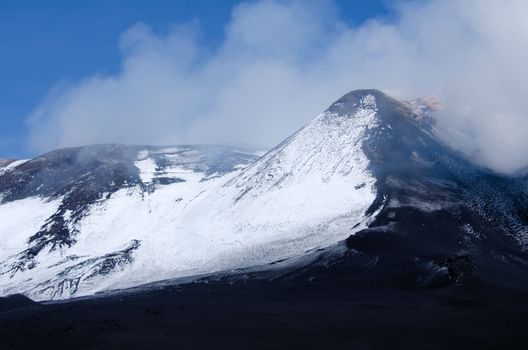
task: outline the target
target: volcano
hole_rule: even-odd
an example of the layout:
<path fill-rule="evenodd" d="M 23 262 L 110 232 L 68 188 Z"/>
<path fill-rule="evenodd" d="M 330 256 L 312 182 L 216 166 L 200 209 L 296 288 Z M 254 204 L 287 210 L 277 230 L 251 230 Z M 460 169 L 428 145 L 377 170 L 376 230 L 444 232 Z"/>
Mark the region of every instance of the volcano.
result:
<path fill-rule="evenodd" d="M 411 306 L 436 311 L 445 306 L 471 308 L 470 319 L 490 314 L 500 318 L 511 314 L 519 326 L 525 322 L 524 313 L 518 313 L 528 287 L 528 176 L 504 176 L 475 164 L 437 137 L 435 126 L 435 104 L 426 99 L 398 101 L 377 90 L 355 90 L 342 97 L 307 125 L 264 155 L 254 150 L 212 145 L 187 145 L 170 147 L 102 145 L 63 149 L 26 161 L 6 161 L 0 164 L 0 290 L 3 295 L 22 294 L 39 301 L 98 296 L 115 307 L 115 298 L 140 298 L 143 304 L 162 295 L 166 303 L 177 289 L 181 299 L 212 298 L 243 287 L 241 300 L 288 290 L 302 301 L 324 295 L 343 300 L 355 295 L 366 305 L 388 306 L 383 296 L 420 301 Z M 511 329 L 510 347 L 521 333 Z M 374 347 L 387 344 L 376 340 L 366 342 Z M 495 311 L 487 313 L 479 309 L 483 304 Z M 439 348 L 459 339 L 449 338 Z M 81 305 L 96 305 L 95 298 Z M 408 321 L 410 316 L 402 311 L 399 315 Z M 439 328 L 449 329 L 447 322 Z"/>

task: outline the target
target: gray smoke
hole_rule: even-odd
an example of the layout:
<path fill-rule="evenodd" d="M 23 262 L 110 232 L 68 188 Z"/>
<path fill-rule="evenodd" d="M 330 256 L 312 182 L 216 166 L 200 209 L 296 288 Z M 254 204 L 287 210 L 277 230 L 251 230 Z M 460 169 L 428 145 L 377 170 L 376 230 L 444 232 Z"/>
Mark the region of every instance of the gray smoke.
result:
<path fill-rule="evenodd" d="M 65 146 L 107 142 L 142 144 L 220 143 L 245 143 L 271 146 L 277 143 L 307 122 L 347 91 L 359 88 L 378 88 L 398 98 L 407 99 L 423 96 L 436 96 L 446 108 L 439 114 L 439 126 L 444 139 L 479 163 L 500 172 L 511 173 L 528 166 L 527 138 L 528 132 L 528 70 L 525 66 L 528 61 L 528 1 L 517 0 L 441 0 L 394 2 L 390 17 L 373 19 L 356 27 L 347 26 L 331 1 L 310 2 L 269 0 L 243 3 L 234 8 L 222 42 L 218 47 L 210 48 L 199 40 L 200 23 L 179 23 L 164 33 L 154 33 L 147 25 L 139 23 L 123 33 L 120 44 L 123 59 L 120 72 L 109 76 L 95 75 L 69 85 L 55 87 L 28 118 L 30 148 L 39 151 Z"/>

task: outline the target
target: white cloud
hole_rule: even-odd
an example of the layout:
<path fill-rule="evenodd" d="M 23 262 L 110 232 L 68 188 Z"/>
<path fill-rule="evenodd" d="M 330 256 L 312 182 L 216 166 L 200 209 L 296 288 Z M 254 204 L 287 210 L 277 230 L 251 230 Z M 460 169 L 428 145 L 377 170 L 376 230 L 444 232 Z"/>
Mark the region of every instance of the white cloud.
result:
<path fill-rule="evenodd" d="M 524 17 L 528 10 L 528 2 L 521 0 L 470 0 L 462 1 L 436 0 L 396 3 L 390 19 L 373 19 L 357 27 L 350 27 L 342 21 L 335 6 L 329 2 L 276 1 L 247 2 L 235 7 L 221 44 L 215 48 L 206 47 L 199 39 L 198 23 L 179 24 L 160 36 L 141 23 L 123 33 L 120 47 L 123 57 L 121 72 L 115 75 L 89 77 L 72 85 L 57 87 L 42 101 L 29 118 L 31 148 L 41 151 L 64 146 L 106 142 L 141 144 L 171 144 L 211 142 L 273 145 L 295 131 L 347 91 L 359 88 L 378 88 L 403 99 L 436 94 L 448 108 L 439 116 L 446 140 L 469 154 L 478 162 L 501 172 L 512 172 L 528 165 L 527 137 L 528 133 L 528 71 L 525 67 L 528 59 L 528 23 Z"/>

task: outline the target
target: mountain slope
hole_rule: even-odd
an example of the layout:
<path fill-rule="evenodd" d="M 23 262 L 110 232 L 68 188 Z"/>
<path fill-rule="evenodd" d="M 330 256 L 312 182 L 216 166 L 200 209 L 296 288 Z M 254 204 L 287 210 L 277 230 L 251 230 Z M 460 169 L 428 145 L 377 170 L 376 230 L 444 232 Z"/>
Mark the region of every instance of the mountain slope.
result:
<path fill-rule="evenodd" d="M 142 245 L 138 237 L 163 237 L 158 227 L 168 229 L 167 220 L 171 220 L 178 210 L 195 196 L 245 164 L 252 162 L 258 156 L 238 150 L 217 146 L 184 146 L 167 148 L 101 145 L 89 147 L 59 150 L 9 168 L 1 175 L 0 188 L 2 204 L 0 208 L 0 221 L 7 223 L 0 228 L 0 238 L 5 244 L 0 251 L 1 256 L 0 271 L 6 295 L 17 290 L 39 299 L 73 296 L 82 287 L 91 288 L 89 294 L 103 288 L 103 280 L 110 275 L 121 272 L 134 261 L 133 253 Z"/>

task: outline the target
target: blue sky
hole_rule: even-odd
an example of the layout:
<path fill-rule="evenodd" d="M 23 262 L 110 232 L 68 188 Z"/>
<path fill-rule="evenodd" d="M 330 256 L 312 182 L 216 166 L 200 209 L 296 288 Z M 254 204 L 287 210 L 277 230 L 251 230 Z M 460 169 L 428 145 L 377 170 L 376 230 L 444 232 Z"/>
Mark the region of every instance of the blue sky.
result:
<path fill-rule="evenodd" d="M 62 81 L 74 81 L 93 74 L 111 74 L 120 67 L 120 55 L 118 41 L 121 33 L 134 24 L 141 21 L 152 27 L 154 31 L 164 32 L 171 23 L 187 22 L 193 19 L 199 19 L 202 40 L 211 45 L 222 40 L 224 27 L 230 18 L 232 7 L 238 2 L 230 0 L 186 0 L 174 1 L 102 0 L 80 1 L 58 0 L 2 0 L 0 6 L 0 157 L 26 157 L 32 155 L 27 146 L 27 117 L 53 86 Z M 336 3 L 344 20 L 349 23 L 356 24 L 386 12 L 383 2 L 374 0 L 358 1 L 343 0 Z"/>

